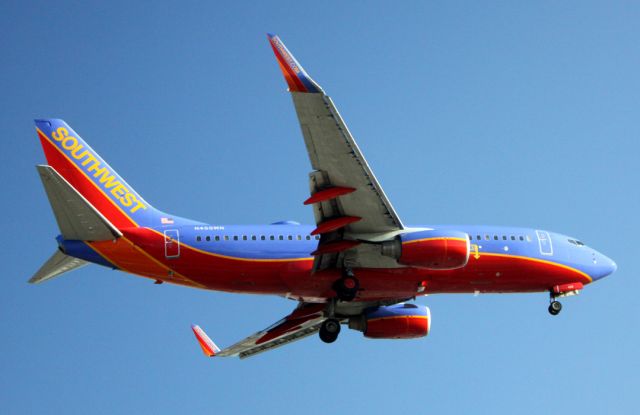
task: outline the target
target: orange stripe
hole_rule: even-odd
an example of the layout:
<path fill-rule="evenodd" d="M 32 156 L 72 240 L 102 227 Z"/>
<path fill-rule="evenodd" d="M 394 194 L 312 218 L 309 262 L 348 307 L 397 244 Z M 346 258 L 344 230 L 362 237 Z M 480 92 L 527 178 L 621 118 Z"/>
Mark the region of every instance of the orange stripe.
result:
<path fill-rule="evenodd" d="M 584 272 L 572 267 L 562 264 L 546 260 L 541 259 L 522 256 L 505 254 L 491 253 L 487 253 L 479 252 L 480 258 L 483 256 L 490 256 L 497 257 L 512 258 L 530 261 L 554 266 L 575 272 L 585 278 L 589 283 L 593 281 L 589 275 Z"/>
<path fill-rule="evenodd" d="M 148 278 L 158 278 L 162 279 L 167 277 L 169 272 L 174 276 L 178 277 L 196 287 L 207 289 L 207 287 L 197 282 L 174 270 L 155 258 L 143 249 L 135 244 L 124 236 L 118 239 L 128 243 L 131 247 L 158 266 L 163 272 L 162 274 L 154 276 L 153 274 L 160 274 L 157 270 L 153 270 L 149 269 L 146 274 L 141 271 L 132 270 L 131 268 L 123 266 L 121 260 L 116 260 L 115 257 L 119 257 L 118 252 L 113 252 L 113 256 L 106 254 L 104 249 L 98 245 L 114 244 L 112 241 L 92 242 L 86 242 L 108 261 L 112 263 L 123 271 Z"/>
<path fill-rule="evenodd" d="M 466 238 L 452 237 L 430 237 L 432 238 L 427 238 L 419 239 L 403 242 L 401 243 L 405 244 L 409 244 L 423 242 L 427 241 L 442 240 L 450 240 L 465 241 L 466 243 L 467 239 Z"/>
<path fill-rule="evenodd" d="M 405 316 L 401 315 L 402 316 L 397 316 L 381 317 L 369 319 L 368 321 L 374 321 L 387 320 L 403 318 L 418 319 L 427 319 L 428 321 L 428 316 L 424 316 L 410 315 Z"/>

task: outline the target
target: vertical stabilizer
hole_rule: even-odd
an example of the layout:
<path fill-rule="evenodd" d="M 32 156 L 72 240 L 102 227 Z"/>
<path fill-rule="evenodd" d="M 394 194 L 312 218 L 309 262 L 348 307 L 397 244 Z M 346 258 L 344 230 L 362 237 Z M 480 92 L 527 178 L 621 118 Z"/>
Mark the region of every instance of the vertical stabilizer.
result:
<path fill-rule="evenodd" d="M 43 119 L 35 121 L 37 132 L 49 165 L 57 172 L 75 189 L 103 216 L 118 229 L 149 225 L 158 216 L 158 212 L 147 202 L 65 122 L 59 119 Z"/>

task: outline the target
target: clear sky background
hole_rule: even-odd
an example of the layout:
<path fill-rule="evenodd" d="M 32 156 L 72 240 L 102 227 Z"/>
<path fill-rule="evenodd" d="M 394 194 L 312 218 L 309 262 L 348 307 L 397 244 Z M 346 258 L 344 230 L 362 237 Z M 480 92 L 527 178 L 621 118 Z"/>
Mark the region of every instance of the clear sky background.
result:
<path fill-rule="evenodd" d="M 118 414 L 133 413 L 371 413 L 633 413 L 640 403 L 638 234 L 640 127 L 640 4 L 636 2 L 547 1 L 535 2 L 232 2 L 43 2 L 3 1 L 0 5 L 0 170 L 2 174 L 0 328 L 0 413 Z M 620 270 L 568 300 L 560 317 L 547 315 L 547 295 L 438 295 L 417 300 L 431 308 L 435 323 L 428 338 L 410 341 L 368 341 L 358 332 L 344 330 L 338 342 L 327 346 L 314 337 L 248 360 L 204 358 L 192 335 L 189 323 L 200 324 L 224 347 L 286 316 L 296 304 L 286 299 L 202 291 L 165 285 L 92 265 L 37 287 L 25 282 L 54 251 L 57 228 L 34 165 L 45 161 L 31 120 L 42 117 L 62 117 L 153 205 L 175 214 L 217 224 L 260 224 L 286 219 L 312 223 L 312 210 L 301 203 L 308 195 L 307 175 L 310 167 L 289 94 L 264 33 L 276 32 L 316 81 L 331 95 L 405 224 L 459 223 L 528 226 L 571 234 L 617 261 Z"/>

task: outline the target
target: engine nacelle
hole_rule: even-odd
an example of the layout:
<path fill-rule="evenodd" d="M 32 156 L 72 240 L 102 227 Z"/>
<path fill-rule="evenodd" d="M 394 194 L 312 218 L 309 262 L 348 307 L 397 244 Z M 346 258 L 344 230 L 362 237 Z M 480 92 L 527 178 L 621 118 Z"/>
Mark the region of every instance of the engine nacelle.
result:
<path fill-rule="evenodd" d="M 429 332 L 431 324 L 431 318 L 430 311 L 428 307 L 413 304 L 398 304 L 390 306 L 383 306 L 366 310 L 360 316 L 349 318 L 349 328 L 362 331 L 365 337 L 381 339 L 406 339 L 417 338 L 426 336 Z"/>
<path fill-rule="evenodd" d="M 449 230 L 427 230 L 402 234 L 398 240 L 384 242 L 382 246 L 382 254 L 394 258 L 401 264 L 434 270 L 447 270 L 461 268 L 467 264 L 470 253 L 470 243 L 468 234 L 459 231 Z"/>

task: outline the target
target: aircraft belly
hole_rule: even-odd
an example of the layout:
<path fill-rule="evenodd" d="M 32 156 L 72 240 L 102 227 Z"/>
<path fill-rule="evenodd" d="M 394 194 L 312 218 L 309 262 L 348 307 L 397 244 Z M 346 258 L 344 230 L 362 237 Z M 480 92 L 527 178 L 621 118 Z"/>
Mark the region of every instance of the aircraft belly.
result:
<path fill-rule="evenodd" d="M 273 294 L 300 299 L 311 298 L 324 299 L 333 297 L 332 285 L 340 275 L 340 270 L 332 269 L 311 273 L 313 260 L 309 258 L 268 260 L 260 259 L 235 258 L 202 251 L 181 243 L 180 257 L 166 258 L 164 247 L 164 235 L 157 231 L 145 228 L 123 230 L 123 237 L 116 242 L 110 241 L 89 243 L 92 247 L 108 261 L 124 271 L 172 283 L 208 289 L 242 293 Z M 586 274 L 567 266 L 548 261 L 514 255 L 486 253 L 470 258 L 468 266 L 456 270 L 436 271 L 408 267 L 400 268 L 353 268 L 360 281 L 361 290 L 356 300 L 366 301 L 393 298 L 405 298 L 434 293 L 513 292 L 528 292 L 545 291 L 558 284 L 580 282 L 587 283 L 591 282 Z"/>

